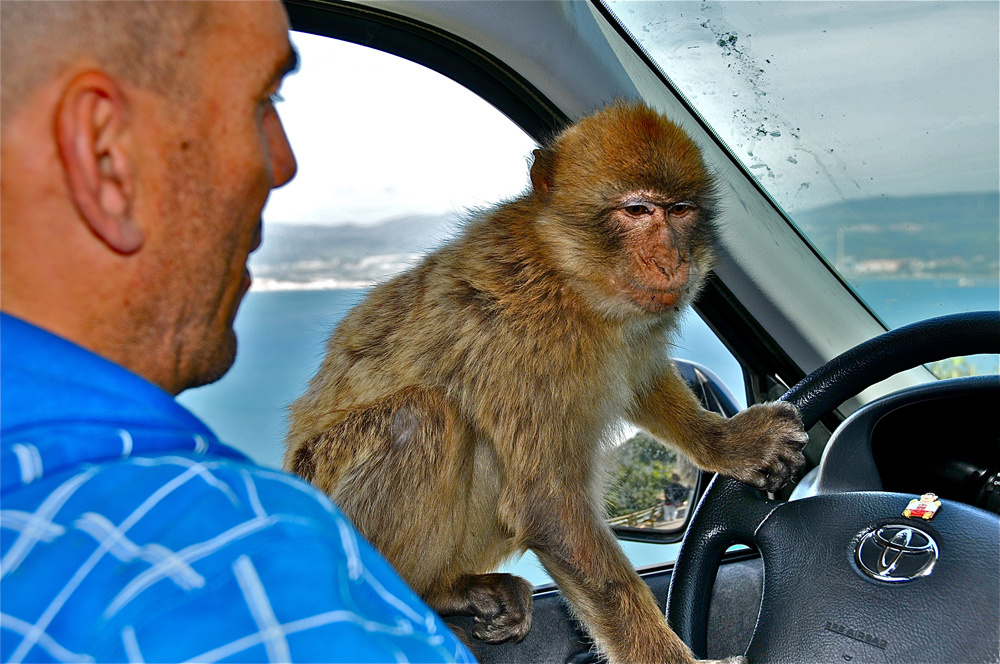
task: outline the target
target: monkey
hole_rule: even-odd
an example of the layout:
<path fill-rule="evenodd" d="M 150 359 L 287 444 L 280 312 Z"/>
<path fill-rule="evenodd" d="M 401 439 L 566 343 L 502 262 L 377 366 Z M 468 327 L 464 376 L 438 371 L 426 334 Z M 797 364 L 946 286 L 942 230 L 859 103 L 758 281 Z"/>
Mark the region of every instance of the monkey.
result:
<path fill-rule="evenodd" d="M 320 367 L 302 396 L 290 405 L 285 467 L 327 493 L 429 606 L 443 615 L 473 616 L 472 635 L 490 644 L 522 640 L 530 627 L 533 588 L 525 579 L 495 571 L 506 558 L 533 550 L 599 648 L 611 662 L 692 662 L 693 654 L 666 624 L 663 610 L 626 558 L 604 516 L 605 457 L 623 419 L 684 452 L 701 468 L 731 476 L 767 491 L 777 490 L 804 462 L 805 433 L 795 407 L 784 403 L 757 404 L 729 419 L 703 409 L 672 363 L 668 351 L 682 311 L 695 299 L 711 268 L 717 232 L 717 185 L 693 140 L 674 123 L 643 103 L 617 102 L 564 129 L 533 152 L 529 185 L 522 195 L 471 216 L 460 233 L 409 270 L 373 288 L 333 331 Z"/>

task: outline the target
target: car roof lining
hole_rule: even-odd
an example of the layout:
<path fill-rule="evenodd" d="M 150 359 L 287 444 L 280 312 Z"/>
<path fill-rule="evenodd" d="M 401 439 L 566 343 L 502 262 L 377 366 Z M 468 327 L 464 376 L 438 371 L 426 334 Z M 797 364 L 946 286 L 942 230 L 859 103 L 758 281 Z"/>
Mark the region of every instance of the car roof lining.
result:
<path fill-rule="evenodd" d="M 455 35 L 429 25 L 375 7 L 339 2 L 316 2 L 308 0 L 285 0 L 292 29 L 329 37 L 380 50 L 414 62 L 436 71 L 460 84 L 490 103 L 538 142 L 569 124 L 569 119 L 530 83 L 503 62 L 477 46 Z"/>

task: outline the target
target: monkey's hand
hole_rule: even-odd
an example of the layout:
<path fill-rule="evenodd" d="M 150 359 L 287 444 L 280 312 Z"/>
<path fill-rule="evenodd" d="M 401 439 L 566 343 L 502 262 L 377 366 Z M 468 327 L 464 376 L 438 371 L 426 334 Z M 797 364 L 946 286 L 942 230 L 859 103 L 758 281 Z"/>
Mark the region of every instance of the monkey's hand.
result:
<path fill-rule="evenodd" d="M 808 439 L 797 409 L 791 404 L 784 402 L 772 402 L 752 406 L 727 420 L 720 452 L 723 460 L 718 469 L 721 473 L 768 492 L 778 491 L 804 464 L 805 458 L 801 451 Z"/>

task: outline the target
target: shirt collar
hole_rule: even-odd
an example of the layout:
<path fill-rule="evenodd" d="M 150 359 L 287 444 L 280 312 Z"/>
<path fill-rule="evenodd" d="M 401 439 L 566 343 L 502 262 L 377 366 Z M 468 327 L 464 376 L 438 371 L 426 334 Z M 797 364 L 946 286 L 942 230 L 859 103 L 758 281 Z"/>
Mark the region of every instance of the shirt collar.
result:
<path fill-rule="evenodd" d="M 220 455 L 247 460 L 240 453 L 223 445 L 205 424 L 162 389 L 130 371 L 67 340 L 10 315 L 0 313 L 0 447 L 3 457 L 0 470 L 4 492 L 13 484 L 24 484 L 68 465 L 171 450 Z"/>

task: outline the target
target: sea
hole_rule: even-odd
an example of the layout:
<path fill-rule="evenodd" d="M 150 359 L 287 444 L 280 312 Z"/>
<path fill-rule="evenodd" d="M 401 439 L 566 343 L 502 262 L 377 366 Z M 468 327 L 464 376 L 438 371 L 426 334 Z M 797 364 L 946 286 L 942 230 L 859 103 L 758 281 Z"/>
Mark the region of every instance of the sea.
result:
<path fill-rule="evenodd" d="M 218 382 L 182 393 L 177 400 L 209 424 L 221 439 L 263 465 L 276 468 L 281 466 L 287 406 L 303 392 L 323 357 L 326 340 L 342 316 L 365 296 L 365 289 L 250 291 L 242 303 L 235 324 L 238 337 L 238 354 L 233 368 Z M 1000 308 L 1000 284 L 988 282 L 972 283 L 944 279 L 940 280 L 872 280 L 853 286 L 865 300 L 879 303 L 882 319 L 891 327 L 950 312 Z M 702 363 L 716 373 L 729 388 L 741 406 L 746 406 L 742 372 L 736 360 L 698 316 L 690 312 L 684 320 L 672 355 Z M 678 546 L 626 542 L 625 549 L 638 567 L 674 560 Z M 548 583 L 548 576 L 530 553 L 508 566 L 508 570 L 523 575 L 536 584 Z M 998 356 L 977 356 L 973 361 L 980 374 L 1000 372 Z"/>

